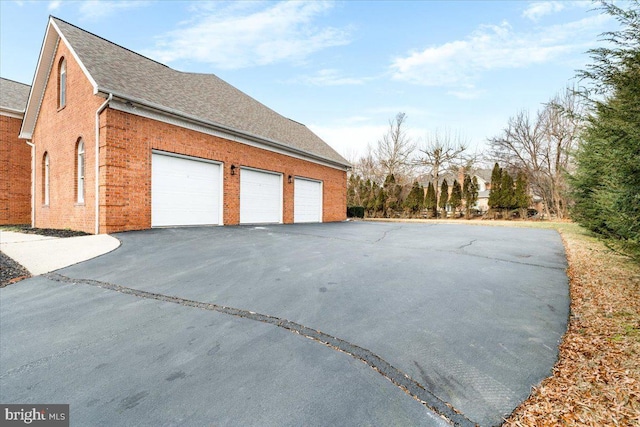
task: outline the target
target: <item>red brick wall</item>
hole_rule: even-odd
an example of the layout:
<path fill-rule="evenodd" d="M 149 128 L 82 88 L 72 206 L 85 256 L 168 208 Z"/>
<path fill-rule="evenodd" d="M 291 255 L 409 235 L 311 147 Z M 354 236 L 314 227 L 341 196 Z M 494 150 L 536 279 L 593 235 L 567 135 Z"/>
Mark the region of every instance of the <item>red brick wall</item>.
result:
<path fill-rule="evenodd" d="M 22 140 L 18 139 L 22 121 L 21 119 L 0 115 L 0 225 L 13 224 L 31 224 L 31 148 Z"/>
<path fill-rule="evenodd" d="M 228 225 L 239 223 L 240 173 L 230 175 L 230 165 L 243 166 L 278 172 L 284 174 L 283 217 L 285 223 L 293 223 L 294 185 L 287 182 L 288 175 L 310 178 L 323 181 L 323 222 L 340 221 L 346 219 L 346 172 L 191 130 L 114 110 L 108 109 L 105 113 L 106 128 L 101 135 L 101 144 L 105 144 L 105 152 L 101 154 L 101 164 L 107 165 L 100 182 L 105 179 L 110 183 L 108 188 L 101 188 L 101 232 L 110 232 L 150 228 L 151 224 L 151 157 L 153 149 L 224 162 L 224 197 L 223 222 Z"/>
<path fill-rule="evenodd" d="M 64 44 L 60 42 L 46 88 L 32 140 L 36 147 L 35 158 L 35 226 L 62 229 L 67 228 L 93 233 L 95 229 L 95 156 L 95 112 L 105 99 L 94 95 L 92 86 Z M 83 139 L 85 146 L 85 203 L 77 203 L 76 192 L 76 147 L 79 137 Z M 58 63 L 63 55 L 67 62 L 67 82 L 66 105 L 62 108 L 58 108 Z M 43 158 L 45 151 L 50 155 L 50 191 L 49 206 L 43 204 Z"/>
<path fill-rule="evenodd" d="M 323 181 L 323 221 L 344 221 L 346 214 L 346 172 L 171 125 L 107 108 L 100 116 L 99 197 L 100 233 L 151 228 L 151 150 L 155 149 L 224 162 L 224 224 L 237 224 L 239 220 L 239 173 L 231 177 L 229 169 L 232 164 L 280 172 L 284 174 L 284 223 L 293 223 L 293 184 L 287 184 L 287 175 L 306 177 Z M 66 228 L 93 233 L 95 229 L 95 113 L 105 99 L 94 95 L 92 86 L 64 44 L 59 44 L 32 139 L 36 146 L 35 187 L 35 227 Z M 76 146 L 80 137 L 85 143 L 85 203 L 76 203 Z M 67 87 L 66 106 L 58 109 L 58 64 L 63 55 L 67 62 Z M 49 205 L 44 205 L 43 157 L 46 151 L 50 157 L 50 190 Z"/>

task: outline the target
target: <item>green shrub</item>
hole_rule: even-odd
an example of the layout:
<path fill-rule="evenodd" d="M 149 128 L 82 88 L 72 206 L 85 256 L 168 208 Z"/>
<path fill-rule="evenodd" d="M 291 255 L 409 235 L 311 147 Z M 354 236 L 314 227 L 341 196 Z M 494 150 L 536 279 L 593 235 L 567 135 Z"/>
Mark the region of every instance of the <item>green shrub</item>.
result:
<path fill-rule="evenodd" d="M 350 206 L 348 207 L 347 208 L 347 217 L 352 218 L 364 218 L 365 208 L 362 206 Z"/>

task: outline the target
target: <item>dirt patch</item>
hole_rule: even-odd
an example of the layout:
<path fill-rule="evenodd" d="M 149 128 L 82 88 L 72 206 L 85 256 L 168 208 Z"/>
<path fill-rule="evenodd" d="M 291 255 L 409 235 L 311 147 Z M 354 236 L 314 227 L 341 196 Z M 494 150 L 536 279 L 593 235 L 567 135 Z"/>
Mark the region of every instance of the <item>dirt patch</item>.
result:
<path fill-rule="evenodd" d="M 85 236 L 90 234 L 81 231 L 77 231 L 66 229 L 33 228 L 29 226 L 7 226 L 0 228 L 0 230 L 7 231 L 11 231 L 29 234 L 34 234 L 46 236 L 55 237 L 65 238 L 70 237 Z"/>

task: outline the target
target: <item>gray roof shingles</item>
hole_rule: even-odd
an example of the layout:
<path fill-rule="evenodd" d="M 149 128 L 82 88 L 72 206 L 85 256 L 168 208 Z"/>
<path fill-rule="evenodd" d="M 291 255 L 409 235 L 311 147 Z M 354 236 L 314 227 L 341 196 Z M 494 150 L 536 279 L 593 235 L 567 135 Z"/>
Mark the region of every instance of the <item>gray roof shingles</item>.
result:
<path fill-rule="evenodd" d="M 113 93 L 166 108 L 191 117 L 275 142 L 345 166 L 350 166 L 346 160 L 304 125 L 284 117 L 212 74 L 203 74 L 180 72 L 106 40 L 56 18 L 52 18 L 102 92 Z"/>
<path fill-rule="evenodd" d="M 3 108 L 23 112 L 25 111 L 30 91 L 30 86 L 28 85 L 3 78 L 0 78 L 0 108 Z"/>

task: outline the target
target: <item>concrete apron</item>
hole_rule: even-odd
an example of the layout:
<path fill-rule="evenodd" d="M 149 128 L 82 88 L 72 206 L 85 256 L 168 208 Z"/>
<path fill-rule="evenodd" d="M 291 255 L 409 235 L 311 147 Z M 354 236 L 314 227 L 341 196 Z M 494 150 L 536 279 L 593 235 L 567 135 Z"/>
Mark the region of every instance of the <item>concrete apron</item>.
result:
<path fill-rule="evenodd" d="M 96 235 L 62 238 L 5 231 L 0 231 L 0 250 L 23 266 L 33 275 L 38 275 L 46 273 L 103 255 L 119 247 L 121 241 L 109 235 Z"/>

